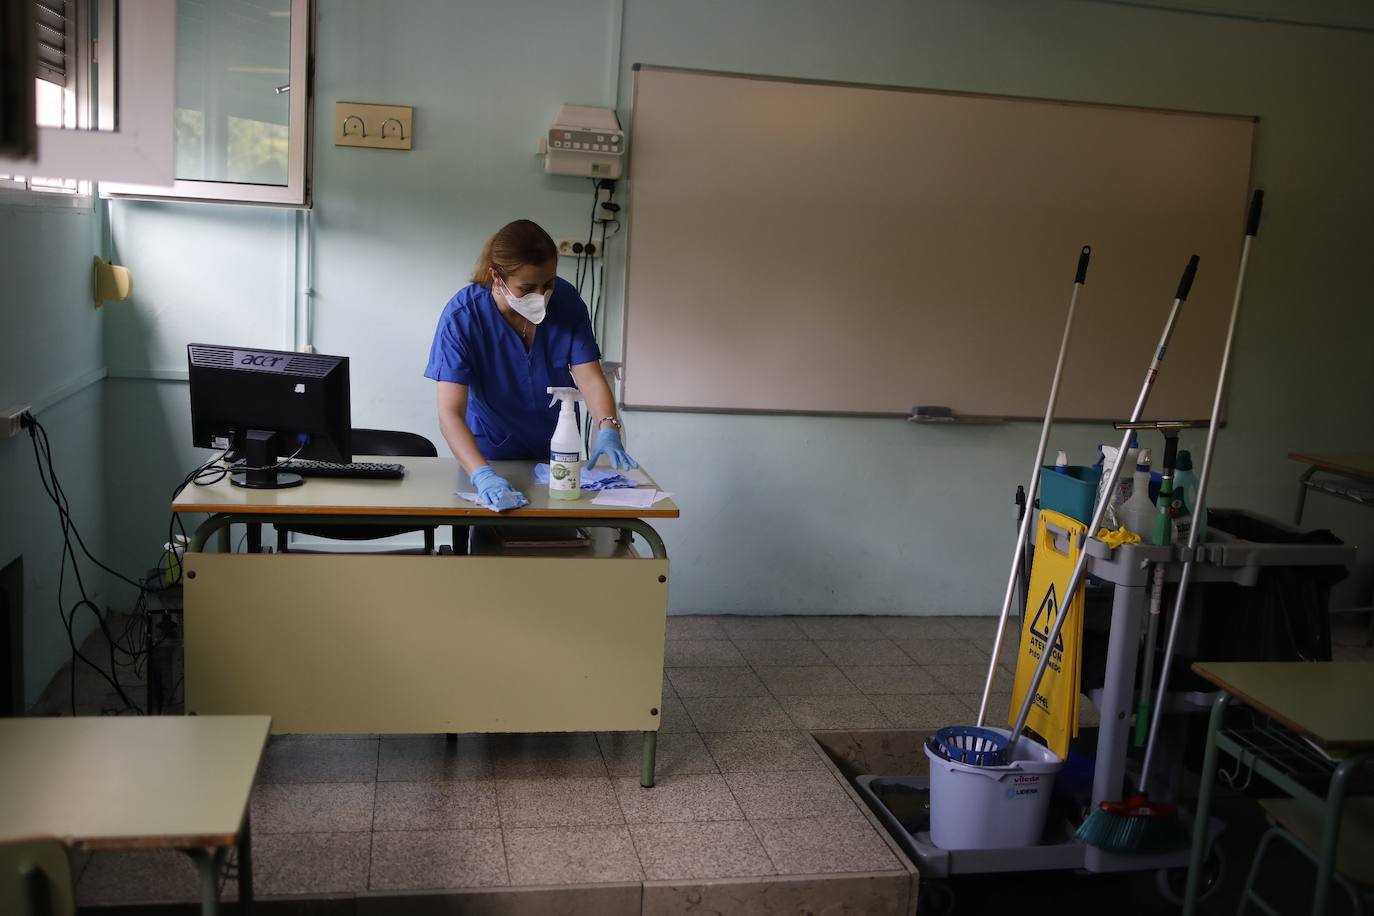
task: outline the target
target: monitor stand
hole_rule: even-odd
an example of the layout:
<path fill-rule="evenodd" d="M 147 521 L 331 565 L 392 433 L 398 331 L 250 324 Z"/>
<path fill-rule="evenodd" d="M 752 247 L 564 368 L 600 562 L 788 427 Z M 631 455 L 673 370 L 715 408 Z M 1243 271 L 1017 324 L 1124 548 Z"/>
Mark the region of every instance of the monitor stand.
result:
<path fill-rule="evenodd" d="M 234 486 L 257 489 L 287 488 L 301 485 L 304 481 L 300 474 L 276 470 L 278 460 L 277 434 L 271 431 L 257 430 L 247 430 L 243 442 L 243 453 L 246 470 L 231 474 L 231 482 Z"/>

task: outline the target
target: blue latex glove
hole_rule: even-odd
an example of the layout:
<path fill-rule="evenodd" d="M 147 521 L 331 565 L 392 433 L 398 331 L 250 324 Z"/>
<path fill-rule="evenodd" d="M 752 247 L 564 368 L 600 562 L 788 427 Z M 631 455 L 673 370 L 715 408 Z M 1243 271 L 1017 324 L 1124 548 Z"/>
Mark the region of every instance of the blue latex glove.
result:
<path fill-rule="evenodd" d="M 599 431 L 588 456 L 587 467 L 593 467 L 603 454 L 607 457 L 612 467 L 619 469 L 639 468 L 638 463 L 628 455 L 624 449 L 619 430 L 612 428 L 604 428 Z"/>
<path fill-rule="evenodd" d="M 506 480 L 495 473 L 489 465 L 484 465 L 471 475 L 471 481 L 476 488 L 483 502 L 487 507 L 497 511 L 504 511 L 528 505 L 528 500 Z"/>

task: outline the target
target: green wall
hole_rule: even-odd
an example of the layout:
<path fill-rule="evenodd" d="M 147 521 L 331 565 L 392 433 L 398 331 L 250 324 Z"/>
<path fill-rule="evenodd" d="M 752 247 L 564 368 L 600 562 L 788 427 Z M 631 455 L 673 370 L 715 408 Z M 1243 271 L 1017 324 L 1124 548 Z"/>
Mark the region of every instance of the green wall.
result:
<path fill-rule="evenodd" d="M 623 0 L 411 2 L 403 10 L 359 0 L 320 3 L 316 127 L 314 240 L 317 348 L 353 357 L 354 425 L 394 427 L 438 437 L 432 385 L 420 376 L 438 311 L 463 280 L 485 236 L 510 218 L 535 218 L 557 237 L 583 231 L 590 190 L 583 181 L 545 176 L 532 148 L 561 103 L 608 105 L 617 83 L 621 120 L 628 124 L 633 62 L 803 77 L 1259 115 L 1255 178 L 1269 193 L 1264 232 L 1255 250 L 1235 361 L 1229 427 L 1221 438 L 1214 501 L 1287 517 L 1299 468 L 1284 457 L 1291 449 L 1372 449 L 1368 218 L 1374 204 L 1374 17 L 1344 2 L 1207 5 L 1363 25 L 1365 31 L 1275 23 L 1083 0 L 834 3 L 827 0 Z M 639 413 L 627 417 L 631 449 L 684 505 L 684 518 L 661 526 L 676 568 L 671 604 L 676 611 L 989 613 L 998 603 L 1012 531 L 1011 493 L 1026 478 L 1038 425 L 931 429 L 894 420 Z M 118 202 L 113 207 L 114 244 L 136 277 L 136 296 L 108 315 L 110 511 L 130 524 L 120 543 L 132 560 L 160 543 L 168 488 L 196 457 L 188 446 L 184 382 L 157 378 L 183 372 L 189 339 L 278 346 L 289 338 L 298 235 L 294 217 L 273 210 Z M 415 105 L 415 151 L 404 154 L 333 147 L 333 103 L 341 100 Z M 1314 503 L 1310 524 L 1332 524 L 1352 542 L 1370 541 L 1370 519 Z M 1052 444 L 1085 459 L 1106 431 L 1081 425 L 1059 429 Z M 619 353 L 619 278 L 612 272 L 609 354 Z M 146 430 L 159 447 L 151 454 L 115 432 L 122 425 Z M 1108 354 L 1102 371 L 1123 370 Z"/>
<path fill-rule="evenodd" d="M 100 379 L 103 364 L 101 316 L 94 307 L 91 289 L 96 219 L 95 211 L 59 205 L 15 205 L 11 196 L 0 200 L 0 407 L 32 405 L 50 436 L 58 475 L 84 539 L 97 556 L 105 554 L 107 529 L 104 511 L 104 394 Z M 24 632 L 25 698 L 31 703 L 69 655 L 67 637 L 59 616 L 57 588 L 62 545 L 57 513 L 41 486 L 28 433 L 0 441 L 0 567 L 22 556 L 24 572 Z M 126 595 L 110 592 L 103 576 L 86 564 L 87 586 L 97 604 L 125 599 Z M 84 611 L 75 621 L 78 640 L 94 629 L 95 619 Z M 77 596 L 68 582 L 65 607 Z"/>

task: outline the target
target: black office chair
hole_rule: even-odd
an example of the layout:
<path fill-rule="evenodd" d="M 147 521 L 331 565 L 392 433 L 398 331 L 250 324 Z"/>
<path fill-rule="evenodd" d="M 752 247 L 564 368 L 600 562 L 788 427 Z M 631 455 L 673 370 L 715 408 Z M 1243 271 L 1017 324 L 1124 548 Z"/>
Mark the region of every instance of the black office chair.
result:
<path fill-rule="evenodd" d="M 278 525 L 277 530 L 277 553 L 288 553 L 288 540 L 291 533 L 337 540 L 375 540 L 420 531 L 424 534 L 426 556 L 435 552 L 435 527 L 355 525 Z M 438 457 L 437 448 L 428 438 L 417 434 L 400 431 L 353 428 L 351 432 L 352 450 L 355 455 L 369 455 L 395 457 Z"/>

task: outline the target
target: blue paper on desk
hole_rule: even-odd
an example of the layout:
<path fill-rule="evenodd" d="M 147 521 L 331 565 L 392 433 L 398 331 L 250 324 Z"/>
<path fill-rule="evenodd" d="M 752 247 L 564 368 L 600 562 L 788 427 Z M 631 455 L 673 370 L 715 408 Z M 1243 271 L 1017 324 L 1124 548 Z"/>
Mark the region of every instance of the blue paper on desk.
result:
<path fill-rule="evenodd" d="M 594 491 L 633 488 L 638 485 L 619 472 L 608 470 L 600 470 L 592 468 L 584 468 L 581 472 L 581 489 Z M 545 484 L 549 483 L 549 464 L 536 464 L 534 474 L 536 483 Z"/>

